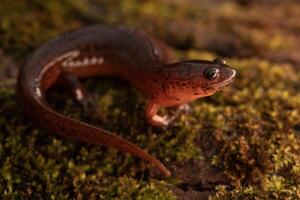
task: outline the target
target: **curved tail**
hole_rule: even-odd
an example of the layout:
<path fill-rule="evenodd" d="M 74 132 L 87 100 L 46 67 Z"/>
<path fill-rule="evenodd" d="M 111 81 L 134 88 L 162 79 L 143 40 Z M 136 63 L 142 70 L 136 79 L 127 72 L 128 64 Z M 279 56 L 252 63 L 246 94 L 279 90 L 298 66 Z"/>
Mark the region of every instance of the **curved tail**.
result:
<path fill-rule="evenodd" d="M 19 91 L 26 106 L 25 109 L 30 116 L 41 126 L 44 130 L 57 133 L 63 136 L 73 139 L 90 143 L 97 144 L 111 148 L 114 148 L 131 154 L 153 164 L 166 176 L 170 176 L 171 174 L 169 170 L 157 159 L 136 145 L 110 132 L 103 129 L 92 126 L 88 124 L 68 117 L 58 113 L 49 107 L 43 97 L 43 96 L 38 97 L 33 94 L 28 94 L 24 95 L 24 89 L 23 91 Z M 22 90 L 22 86 L 18 88 Z"/>

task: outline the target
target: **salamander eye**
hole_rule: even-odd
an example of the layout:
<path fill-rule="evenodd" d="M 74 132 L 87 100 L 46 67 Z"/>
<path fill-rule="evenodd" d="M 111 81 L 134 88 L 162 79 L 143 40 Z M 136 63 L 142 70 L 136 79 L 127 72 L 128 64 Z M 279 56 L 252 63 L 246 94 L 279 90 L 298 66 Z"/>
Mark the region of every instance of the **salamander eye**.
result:
<path fill-rule="evenodd" d="M 219 76 L 219 70 L 218 68 L 210 67 L 206 69 L 205 69 L 203 73 L 204 73 L 205 78 L 207 78 L 209 80 L 213 80 Z"/>

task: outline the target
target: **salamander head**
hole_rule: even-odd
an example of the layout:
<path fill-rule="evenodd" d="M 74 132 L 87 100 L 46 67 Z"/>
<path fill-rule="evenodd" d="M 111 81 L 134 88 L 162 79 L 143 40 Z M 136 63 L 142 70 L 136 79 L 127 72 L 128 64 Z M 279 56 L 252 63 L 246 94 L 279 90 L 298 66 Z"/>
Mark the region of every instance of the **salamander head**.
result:
<path fill-rule="evenodd" d="M 187 102 L 204 96 L 208 96 L 213 94 L 233 82 L 236 74 L 235 70 L 226 65 L 222 59 L 217 58 L 213 61 L 199 60 L 194 60 L 177 63 L 171 65 L 162 70 L 162 75 L 168 80 L 163 87 L 164 92 L 169 98 L 177 99 L 179 103 Z"/>
<path fill-rule="evenodd" d="M 200 69 L 199 70 L 200 74 L 192 79 L 191 80 L 191 87 L 193 87 L 196 97 L 200 92 L 200 96 L 207 96 L 212 94 L 222 89 L 234 81 L 237 72 L 225 64 L 225 61 L 219 58 L 216 58 L 213 62 L 206 61 L 202 64 L 195 62 L 194 64 L 192 61 L 191 65 L 195 65 L 195 67 Z"/>

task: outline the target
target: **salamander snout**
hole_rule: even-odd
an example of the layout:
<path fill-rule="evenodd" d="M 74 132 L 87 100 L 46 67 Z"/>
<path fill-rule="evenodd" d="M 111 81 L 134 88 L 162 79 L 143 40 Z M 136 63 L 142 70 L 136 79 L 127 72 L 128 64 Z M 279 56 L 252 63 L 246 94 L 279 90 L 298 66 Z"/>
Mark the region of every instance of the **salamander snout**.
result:
<path fill-rule="evenodd" d="M 161 87 L 164 94 L 171 101 L 175 101 L 177 104 L 191 101 L 198 98 L 211 95 L 220 90 L 234 81 L 236 75 L 236 71 L 227 65 L 226 65 L 224 60 L 220 59 L 216 59 L 212 61 L 204 60 L 191 60 L 173 64 L 160 69 L 160 76 L 163 81 Z"/>
<path fill-rule="evenodd" d="M 228 85 L 234 81 L 236 75 L 236 71 L 233 69 L 229 67 L 224 65 L 225 66 L 221 66 L 215 70 L 217 75 L 214 75 L 215 79 L 216 79 L 212 85 L 216 89 L 218 90 L 227 85 Z M 204 71 L 204 77 L 206 71 L 210 71 L 210 68 L 208 68 Z M 208 76 L 211 74 L 207 74 L 206 76 Z M 208 80 L 210 79 L 208 78 L 207 78 Z"/>

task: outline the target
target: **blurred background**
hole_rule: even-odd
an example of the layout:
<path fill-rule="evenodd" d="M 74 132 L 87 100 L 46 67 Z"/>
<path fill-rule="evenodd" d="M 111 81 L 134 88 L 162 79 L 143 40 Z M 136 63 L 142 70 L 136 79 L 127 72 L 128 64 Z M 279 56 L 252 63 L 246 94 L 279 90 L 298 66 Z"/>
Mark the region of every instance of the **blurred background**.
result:
<path fill-rule="evenodd" d="M 0 0 L 0 197 L 9 199 L 19 197 L 27 199 L 234 199 L 300 199 L 300 158 L 299 153 L 300 115 L 300 39 L 300 3 L 296 0 L 235 0 L 230 1 L 212 0 L 161 0 L 153 1 L 125 0 L 121 1 L 99 0 L 53 0 L 49 1 L 27 0 Z M 71 141 L 55 135 L 49 135 L 35 126 L 24 114 L 15 91 L 16 78 L 19 70 L 27 56 L 44 41 L 57 35 L 90 24 L 102 24 L 110 26 L 126 25 L 148 32 L 167 44 L 174 53 L 177 59 L 213 59 L 218 56 L 224 57 L 228 64 L 237 70 L 237 77 L 234 83 L 223 91 L 192 103 L 191 113 L 179 113 L 171 127 L 161 130 L 150 127 L 143 120 L 143 109 L 146 100 L 135 89 L 119 80 L 110 78 L 97 78 L 83 81 L 96 100 L 98 107 L 86 114 L 71 98 L 66 98 L 67 92 L 60 88 L 54 88 L 49 97 L 50 105 L 60 112 L 72 117 L 112 131 L 148 150 L 164 162 L 174 175 L 171 179 L 164 180 L 158 177 L 157 172 L 146 163 L 116 151 L 92 145 Z M 172 109 L 163 109 L 164 114 L 175 115 L 176 111 Z"/>

